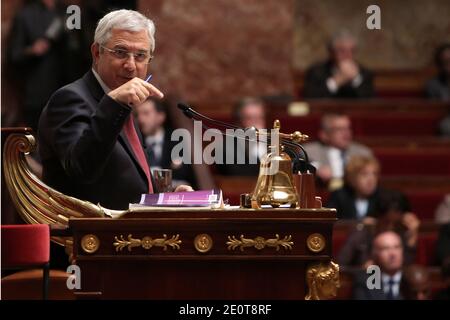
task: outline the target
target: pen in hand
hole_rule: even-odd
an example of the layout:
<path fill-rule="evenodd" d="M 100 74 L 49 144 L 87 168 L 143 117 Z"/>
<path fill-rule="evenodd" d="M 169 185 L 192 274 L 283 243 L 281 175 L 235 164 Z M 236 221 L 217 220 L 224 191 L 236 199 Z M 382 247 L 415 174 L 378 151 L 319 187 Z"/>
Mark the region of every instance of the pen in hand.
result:
<path fill-rule="evenodd" d="M 144 81 L 148 83 L 152 78 L 153 75 L 151 73 Z M 133 103 L 129 103 L 130 106 L 133 106 Z"/>

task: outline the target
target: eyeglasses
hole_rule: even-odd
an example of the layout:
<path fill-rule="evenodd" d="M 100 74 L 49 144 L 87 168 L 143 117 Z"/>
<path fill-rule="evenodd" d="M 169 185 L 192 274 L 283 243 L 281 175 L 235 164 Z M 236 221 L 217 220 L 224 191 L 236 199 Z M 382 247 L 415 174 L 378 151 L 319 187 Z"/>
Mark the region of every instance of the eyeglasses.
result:
<path fill-rule="evenodd" d="M 145 51 L 131 52 L 125 49 L 121 48 L 110 49 L 102 45 L 99 46 L 112 54 L 112 55 L 118 59 L 123 60 L 128 59 L 129 56 L 132 55 L 137 63 L 144 64 L 148 64 L 153 59 L 153 55 L 152 55 L 147 51 Z"/>

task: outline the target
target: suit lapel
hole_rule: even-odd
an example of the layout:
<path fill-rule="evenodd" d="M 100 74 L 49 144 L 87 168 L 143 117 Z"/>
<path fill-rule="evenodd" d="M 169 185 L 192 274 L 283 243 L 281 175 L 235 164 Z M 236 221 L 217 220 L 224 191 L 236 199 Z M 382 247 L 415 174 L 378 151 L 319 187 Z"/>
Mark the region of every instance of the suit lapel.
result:
<path fill-rule="evenodd" d="M 100 101 L 104 95 L 105 94 L 101 86 L 95 77 L 91 69 L 83 76 L 83 80 L 86 82 L 89 89 L 93 97 L 98 101 Z"/>
<path fill-rule="evenodd" d="M 92 70 L 89 70 L 83 77 L 93 97 L 99 102 L 103 97 L 105 93 L 103 89 L 93 74 Z M 132 147 L 125 134 L 123 128 L 119 135 L 118 140 L 133 160 L 141 175 L 146 182 L 147 180 L 146 175 L 137 158 L 133 151 Z M 136 130 L 141 143 L 142 145 L 142 138 L 140 134 L 140 130 L 136 128 L 136 123 L 137 122 L 133 121 Z M 129 115 L 132 116 L 132 113 Z"/>

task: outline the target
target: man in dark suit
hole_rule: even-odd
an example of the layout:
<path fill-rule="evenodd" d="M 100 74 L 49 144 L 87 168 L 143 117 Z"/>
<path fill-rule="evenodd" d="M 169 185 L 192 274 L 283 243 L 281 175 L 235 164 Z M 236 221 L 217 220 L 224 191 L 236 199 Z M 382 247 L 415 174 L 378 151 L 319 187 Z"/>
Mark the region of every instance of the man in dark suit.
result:
<path fill-rule="evenodd" d="M 328 48 L 330 57 L 326 62 L 315 65 L 308 69 L 305 76 L 304 97 L 307 98 L 368 98 L 374 96 L 373 83 L 373 76 L 371 72 L 363 67 L 355 61 L 354 55 L 356 48 L 356 41 L 350 33 L 344 30 L 336 34 L 330 42 Z"/>
<path fill-rule="evenodd" d="M 256 138 L 256 133 L 245 130 L 243 134 L 234 139 L 224 136 L 223 164 L 216 165 L 220 174 L 230 176 L 258 176 L 259 172 L 260 161 L 267 152 L 267 146 L 263 141 L 251 142 L 243 140 L 245 134 L 250 138 Z M 248 129 L 253 127 L 257 129 L 262 129 L 266 128 L 266 116 L 265 105 L 261 99 L 252 97 L 246 97 L 237 102 L 234 106 L 232 115 L 234 123 L 239 127 L 244 129 Z M 227 151 L 230 147 L 234 147 L 234 159 L 233 163 L 226 164 Z M 234 141 L 233 146 L 230 146 L 229 141 Z"/>
<path fill-rule="evenodd" d="M 396 233 L 392 231 L 385 231 L 378 234 L 373 240 L 372 246 L 373 250 L 372 252 L 373 264 L 379 266 L 381 273 L 379 275 L 379 286 L 376 285 L 377 281 L 368 278 L 374 274 L 368 274 L 364 271 L 355 275 L 353 282 L 353 297 L 357 300 L 401 300 L 402 298 L 400 291 L 400 284 L 402 276 L 403 256 L 403 250 L 401 237 Z"/>
<path fill-rule="evenodd" d="M 91 49 L 93 61 L 92 69 L 80 79 L 58 90 L 53 94 L 44 110 L 39 123 L 39 139 L 40 151 L 43 167 L 43 180 L 52 187 L 66 194 L 104 206 L 111 209 L 127 209 L 129 203 L 138 202 L 141 194 L 154 192 L 148 161 L 143 148 L 142 138 L 134 123 L 131 111 L 151 95 L 162 99 L 163 95 L 157 88 L 143 80 L 146 76 L 155 45 L 154 36 L 155 28 L 153 22 L 138 12 L 129 10 L 117 10 L 107 14 L 99 21 Z"/>
<path fill-rule="evenodd" d="M 172 169 L 172 186 L 175 187 L 182 184 L 187 184 L 195 188 L 197 184 L 192 165 L 183 163 L 182 159 L 176 158 L 172 158 L 172 149 L 180 142 L 171 140 L 173 129 L 168 125 L 167 116 L 167 109 L 164 103 L 157 99 L 151 97 L 136 108 L 138 124 L 144 136 L 144 140 L 146 147 L 146 151 L 149 158 L 152 170 L 157 168 Z"/>
<path fill-rule="evenodd" d="M 14 20 L 10 36 L 10 42 L 8 48 L 9 58 L 14 68 L 14 75 L 20 83 L 23 102 L 23 114 L 26 125 L 36 130 L 41 112 L 52 93 L 58 88 L 64 84 L 64 77 L 65 69 L 63 64 L 64 34 L 64 23 L 59 16 L 56 0 L 41 0 L 27 3 L 19 11 Z"/>

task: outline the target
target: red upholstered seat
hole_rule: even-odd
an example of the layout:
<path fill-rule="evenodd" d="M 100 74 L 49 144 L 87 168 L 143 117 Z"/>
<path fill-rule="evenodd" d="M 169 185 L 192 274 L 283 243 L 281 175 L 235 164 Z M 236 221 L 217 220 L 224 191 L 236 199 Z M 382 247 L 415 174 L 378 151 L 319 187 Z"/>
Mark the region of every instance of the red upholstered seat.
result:
<path fill-rule="evenodd" d="M 438 234 L 437 232 L 429 232 L 425 233 L 420 233 L 419 236 L 417 245 L 416 262 L 421 265 L 430 266 L 434 265 L 436 261 L 435 260 L 435 255 L 436 245 Z"/>
<path fill-rule="evenodd" d="M 350 114 L 352 121 L 353 132 L 356 137 L 369 136 L 416 136 L 427 135 L 436 135 L 439 122 L 442 118 L 442 114 L 413 113 L 415 114 L 401 113 L 389 113 L 387 117 L 386 113 L 377 114 L 370 113 Z M 278 114 L 273 117 L 281 121 L 283 132 L 292 132 L 298 130 L 307 134 L 313 139 L 317 138 L 317 133 L 319 129 L 321 114 L 313 114 L 303 117 L 293 117 L 288 115 Z M 273 123 L 270 120 L 269 124 Z"/>
<path fill-rule="evenodd" d="M 349 236 L 349 232 L 346 230 L 336 230 L 336 228 L 333 232 L 332 243 L 332 255 L 333 257 L 337 257 L 341 249 L 347 240 Z"/>
<path fill-rule="evenodd" d="M 434 216 L 436 208 L 445 196 L 446 192 L 420 190 L 416 191 L 406 191 L 405 193 L 410 201 L 413 212 L 418 216 L 420 220 L 425 221 L 430 221 L 434 220 Z"/>
<path fill-rule="evenodd" d="M 37 265 L 42 265 L 49 262 L 50 256 L 50 230 L 48 225 L 44 224 L 35 224 L 33 225 L 4 225 L 1 227 L 2 233 L 2 266 L 7 268 L 14 267 L 23 267 Z"/>
<path fill-rule="evenodd" d="M 41 284 L 43 284 L 42 291 L 44 300 L 48 297 L 49 268 L 50 252 L 50 230 L 49 225 L 43 224 L 36 224 L 32 225 L 5 225 L 1 226 L 1 232 L 2 242 L 1 246 L 2 252 L 2 269 L 12 269 L 25 268 L 29 269 L 35 267 L 43 268 L 39 272 L 40 276 L 36 276 L 29 278 L 30 271 L 20 271 L 19 273 L 8 276 L 2 279 L 2 284 L 8 281 L 12 281 L 11 278 L 25 279 L 40 279 Z M 5 288 L 3 288 L 3 294 L 5 294 Z"/>
<path fill-rule="evenodd" d="M 435 175 L 439 176 L 446 175 L 450 175 L 450 154 L 449 150 L 442 149 L 430 150 L 407 150 L 387 148 L 385 149 L 378 148 L 374 150 L 376 156 L 381 164 L 382 175 L 386 176 L 399 175 Z"/>

